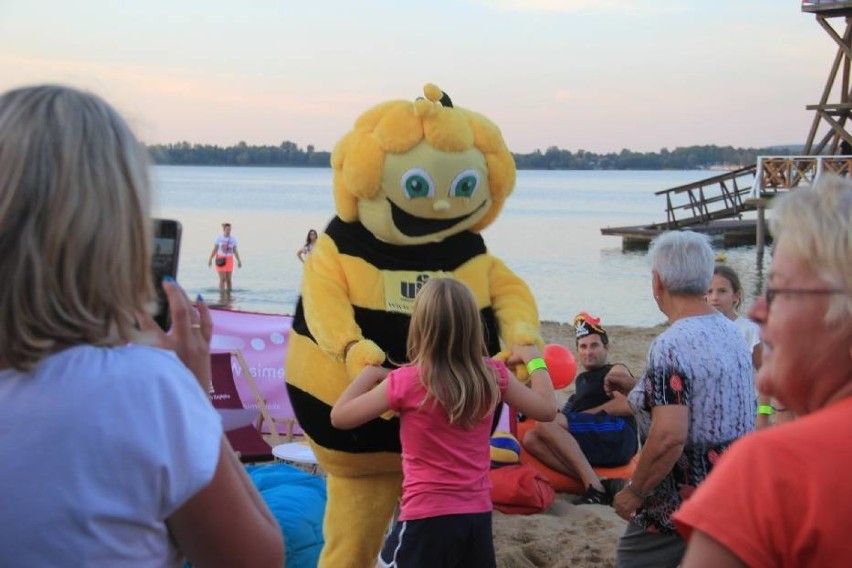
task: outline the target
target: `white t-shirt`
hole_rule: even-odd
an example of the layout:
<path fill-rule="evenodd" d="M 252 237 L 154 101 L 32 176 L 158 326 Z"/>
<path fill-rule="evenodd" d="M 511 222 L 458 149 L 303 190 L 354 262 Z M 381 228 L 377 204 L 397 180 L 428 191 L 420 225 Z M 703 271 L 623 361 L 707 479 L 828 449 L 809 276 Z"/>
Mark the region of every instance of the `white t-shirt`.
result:
<path fill-rule="evenodd" d="M 733 321 L 744 338 L 750 350 L 753 351 L 755 346 L 760 345 L 760 329 L 758 325 L 750 319 L 741 316 Z"/>
<path fill-rule="evenodd" d="M 217 256 L 227 257 L 228 256 L 233 256 L 233 250 L 237 247 L 238 243 L 237 238 L 232 236 L 228 237 L 219 234 L 216 239 L 215 244 L 217 247 Z"/>
<path fill-rule="evenodd" d="M 0 372 L 0 566 L 178 566 L 182 562 L 165 525 L 166 518 L 211 481 L 218 461 L 222 432 L 221 419 L 188 369 L 169 351 L 141 346 L 110 348 L 78 346 L 49 357 L 28 374 L 8 369 Z"/>

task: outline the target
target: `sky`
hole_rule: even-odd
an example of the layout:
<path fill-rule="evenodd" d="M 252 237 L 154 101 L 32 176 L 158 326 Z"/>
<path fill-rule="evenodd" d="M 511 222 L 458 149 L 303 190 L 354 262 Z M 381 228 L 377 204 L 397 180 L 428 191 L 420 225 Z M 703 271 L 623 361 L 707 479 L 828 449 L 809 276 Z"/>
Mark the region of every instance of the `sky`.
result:
<path fill-rule="evenodd" d="M 837 48 L 811 15 L 801 12 L 799 0 L 438 0 L 427 2 L 395 0 L 0 0 L 0 91 L 36 83 L 62 83 L 96 92 L 117 107 L 145 143 L 279 144 L 285 140 L 330 151 L 363 111 L 383 101 L 421 97 L 425 83 L 435 83 L 452 97 L 454 104 L 484 114 L 499 126 L 511 151 L 523 153 L 554 146 L 572 151 L 617 152 L 624 148 L 645 152 L 701 144 L 749 147 L 804 143 L 814 115 L 804 107 L 818 102 Z"/>

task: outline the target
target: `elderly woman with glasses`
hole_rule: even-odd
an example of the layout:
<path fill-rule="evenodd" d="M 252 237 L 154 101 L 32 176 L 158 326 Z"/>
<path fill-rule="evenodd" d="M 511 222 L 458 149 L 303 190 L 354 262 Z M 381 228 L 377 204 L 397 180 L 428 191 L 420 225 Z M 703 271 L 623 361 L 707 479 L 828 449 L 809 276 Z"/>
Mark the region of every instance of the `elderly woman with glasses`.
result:
<path fill-rule="evenodd" d="M 650 346 L 644 373 L 626 398 L 636 417 L 644 446 L 632 479 L 614 498 L 615 511 L 630 522 L 618 545 L 617 566 L 678 566 L 687 544 L 676 532 L 671 515 L 705 478 L 719 455 L 734 441 L 754 428 L 756 410 L 751 353 L 734 323 L 705 302 L 704 297 L 712 279 L 715 256 L 706 236 L 691 232 L 668 232 L 653 240 L 649 253 L 652 269 L 653 298 L 671 325 Z"/>
<path fill-rule="evenodd" d="M 798 416 L 798 420 L 752 435 L 731 447 L 710 477 L 676 515 L 677 526 L 690 540 L 683 566 L 847 566 L 852 556 L 852 539 L 847 531 L 852 524 L 852 486 L 847 482 L 852 462 L 852 255 L 852 183 L 835 177 L 822 177 L 813 189 L 797 189 L 775 201 L 771 226 L 775 239 L 766 295 L 753 305 L 749 316 L 760 324 L 765 350 L 757 381 L 760 392 L 776 397 Z"/>

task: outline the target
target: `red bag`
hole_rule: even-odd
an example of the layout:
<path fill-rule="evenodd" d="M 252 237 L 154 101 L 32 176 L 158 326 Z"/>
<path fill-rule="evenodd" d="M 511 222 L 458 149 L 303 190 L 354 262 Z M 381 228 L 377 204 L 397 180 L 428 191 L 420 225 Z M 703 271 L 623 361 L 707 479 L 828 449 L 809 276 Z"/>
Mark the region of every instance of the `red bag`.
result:
<path fill-rule="evenodd" d="M 492 485 L 491 492 L 492 501 L 495 509 L 507 514 L 530 514 L 543 512 L 551 505 L 555 498 L 555 492 L 547 479 L 535 468 L 527 464 L 517 464 L 504 466 L 490 470 L 489 474 Z"/>

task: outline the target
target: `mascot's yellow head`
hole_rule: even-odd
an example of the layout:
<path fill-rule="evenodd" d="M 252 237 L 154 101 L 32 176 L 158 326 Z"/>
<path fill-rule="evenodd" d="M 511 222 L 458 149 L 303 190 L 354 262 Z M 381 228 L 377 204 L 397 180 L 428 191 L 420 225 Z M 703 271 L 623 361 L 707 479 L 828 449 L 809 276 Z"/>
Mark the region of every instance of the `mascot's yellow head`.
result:
<path fill-rule="evenodd" d="M 338 215 L 345 222 L 360 221 L 374 236 L 385 242 L 402 245 L 413 245 L 439 241 L 466 230 L 477 232 L 488 226 L 498 215 L 515 182 L 515 164 L 497 126 L 483 116 L 463 108 L 453 107 L 449 97 L 435 85 L 427 84 L 424 88 L 425 97 L 413 101 L 390 101 L 370 109 L 357 119 L 354 129 L 338 142 L 332 154 L 335 202 Z"/>

